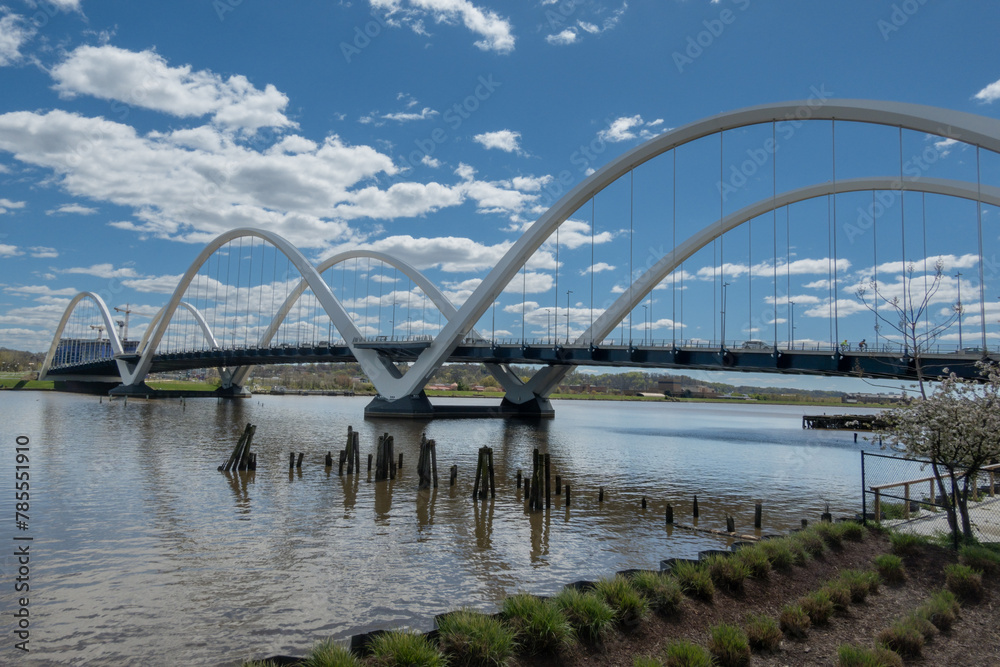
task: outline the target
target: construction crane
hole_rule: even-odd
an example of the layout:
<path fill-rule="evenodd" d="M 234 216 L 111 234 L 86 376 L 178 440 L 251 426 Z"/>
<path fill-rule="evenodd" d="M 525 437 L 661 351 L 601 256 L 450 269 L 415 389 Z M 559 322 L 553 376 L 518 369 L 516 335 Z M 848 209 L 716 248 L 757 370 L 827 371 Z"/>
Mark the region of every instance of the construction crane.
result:
<path fill-rule="evenodd" d="M 114 307 L 114 311 L 124 313 L 125 317 L 125 321 L 119 320 L 116 322 L 121 330 L 120 334 L 122 343 L 127 342 L 128 325 L 129 315 L 133 312 L 130 308 L 130 304 L 126 304 L 126 307 L 123 309 L 119 307 Z"/>
<path fill-rule="evenodd" d="M 96 325 L 90 324 L 92 325 L 89 325 L 91 329 L 94 329 L 98 331 L 98 341 L 102 340 L 102 335 L 105 328 L 104 325 Z"/>

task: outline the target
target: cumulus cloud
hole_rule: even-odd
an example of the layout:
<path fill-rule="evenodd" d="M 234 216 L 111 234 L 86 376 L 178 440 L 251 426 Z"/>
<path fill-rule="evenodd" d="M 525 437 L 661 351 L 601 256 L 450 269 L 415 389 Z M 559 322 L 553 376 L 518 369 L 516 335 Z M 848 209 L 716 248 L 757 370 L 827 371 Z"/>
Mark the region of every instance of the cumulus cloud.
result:
<path fill-rule="evenodd" d="M 577 32 L 572 29 L 566 29 L 556 34 L 551 34 L 546 37 L 546 42 L 555 45 L 566 45 L 574 43 L 577 41 Z"/>
<path fill-rule="evenodd" d="M 207 70 L 196 71 L 189 65 L 172 67 L 154 51 L 133 52 L 110 45 L 95 46 L 83 45 L 71 52 L 65 60 L 54 67 L 50 73 L 55 81 L 55 88 L 63 98 L 72 98 L 82 94 L 150 109 L 183 118 L 209 115 L 220 126 L 232 129 L 256 130 L 262 127 L 284 128 L 298 126 L 283 114 L 289 99 L 269 83 L 264 90 L 257 89 L 245 76 L 233 75 L 227 79 Z"/>
<path fill-rule="evenodd" d="M 409 235 L 395 235 L 363 244 L 364 248 L 384 252 L 404 261 L 421 270 L 436 268 L 446 272 L 456 273 L 467 272 L 480 272 L 493 268 L 510 248 L 513 243 L 505 241 L 494 245 L 487 245 L 462 237 L 417 238 Z M 550 252 L 538 251 L 529 263 L 529 268 L 535 270 L 551 270 L 555 268 L 555 262 Z"/>
<path fill-rule="evenodd" d="M 520 152 L 520 148 L 519 143 L 521 136 L 520 132 L 505 129 L 493 132 L 488 132 L 476 135 L 472 139 L 488 149 L 498 149 L 507 152 Z"/>
<path fill-rule="evenodd" d="M 480 37 L 474 44 L 481 50 L 502 53 L 508 53 L 514 50 L 515 40 L 510 22 L 493 11 L 482 9 L 469 0 L 369 0 L 373 9 L 384 13 L 389 20 L 404 23 L 419 34 L 427 34 L 424 20 L 429 18 L 438 24 L 451 25 L 461 22 L 464 27 Z"/>
<path fill-rule="evenodd" d="M 22 201 L 14 201 L 4 198 L 0 198 L 0 215 L 7 213 L 11 210 L 25 208 L 26 202 Z"/>
<path fill-rule="evenodd" d="M 653 129 L 663 124 L 663 119 L 658 119 L 648 122 L 644 121 L 641 115 L 623 116 L 612 121 L 607 128 L 598 132 L 598 137 L 607 143 L 617 143 L 638 138 L 648 140 L 660 132 Z"/>
<path fill-rule="evenodd" d="M 0 257 L 11 257 L 23 255 L 24 253 L 18 246 L 6 244 L 0 244 Z"/>
<path fill-rule="evenodd" d="M 990 84 L 989 84 L 975 94 L 973 98 L 985 103 L 991 103 L 1000 98 L 1000 80 L 998 80 Z"/>
<path fill-rule="evenodd" d="M 99 211 L 95 208 L 89 207 L 74 203 L 62 205 L 54 209 L 47 211 L 47 215 L 66 214 L 92 215 Z"/>
<path fill-rule="evenodd" d="M 30 27 L 25 19 L 17 14 L 5 13 L 0 19 L 0 67 L 10 65 L 19 61 L 22 56 L 20 49 L 35 33 L 34 29 Z M 0 6 L 0 11 L 6 9 Z"/>
<path fill-rule="evenodd" d="M 59 257 L 58 251 L 54 248 L 42 246 L 35 246 L 28 248 L 32 258 L 55 258 Z"/>
<path fill-rule="evenodd" d="M 73 267 L 59 270 L 63 273 L 89 275 L 101 278 L 132 278 L 138 275 L 136 271 L 130 267 L 115 267 L 111 263 L 94 264 L 89 267 Z"/>

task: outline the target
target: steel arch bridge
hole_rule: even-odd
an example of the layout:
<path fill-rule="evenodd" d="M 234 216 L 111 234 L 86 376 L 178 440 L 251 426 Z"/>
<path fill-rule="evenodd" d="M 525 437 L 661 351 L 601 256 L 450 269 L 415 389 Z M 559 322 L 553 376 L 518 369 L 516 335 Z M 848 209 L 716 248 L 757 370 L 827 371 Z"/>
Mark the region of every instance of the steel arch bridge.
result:
<path fill-rule="evenodd" d="M 458 308 L 416 268 L 394 257 L 366 249 L 344 252 L 315 266 L 286 239 L 263 229 L 233 229 L 207 244 L 181 278 L 166 305 L 156 315 L 135 349 L 126 351 L 106 303 L 94 292 L 79 293 L 69 304 L 57 328 L 39 377 L 121 383 L 116 392 L 148 394 L 145 377 L 157 369 L 221 366 L 224 390 L 240 394 L 254 364 L 308 361 L 357 360 L 379 393 L 365 414 L 420 416 L 435 413 L 422 389 L 441 366 L 450 361 L 483 361 L 506 393 L 500 413 L 552 415 L 548 397 L 574 365 L 703 368 L 800 373 L 848 374 L 860 372 L 882 377 L 913 378 L 914 360 L 907 349 L 845 350 L 834 344 L 826 349 L 802 350 L 775 344 L 744 349 L 723 341 L 706 346 L 609 343 L 608 336 L 669 276 L 696 253 L 756 217 L 802 202 L 857 192 L 917 192 L 958 199 L 1000 207 L 1000 188 L 974 181 L 934 178 L 921 174 L 895 173 L 837 180 L 834 157 L 834 178 L 770 195 L 716 219 L 670 248 L 655 262 L 630 276 L 631 284 L 571 341 L 568 333 L 564 344 L 507 343 L 482 337 L 474 327 L 550 237 L 586 203 L 645 162 L 702 139 L 743 127 L 782 123 L 817 121 L 843 122 L 899 128 L 901 164 L 903 129 L 965 144 L 979 150 L 1000 154 L 1000 120 L 945 109 L 903 103 L 850 100 L 810 100 L 752 107 L 707 118 L 659 135 L 607 163 L 559 199 L 521 236 Z M 274 248 L 299 275 L 255 343 L 235 350 L 220 343 L 200 310 L 184 298 L 219 249 L 249 239 L 252 259 L 255 239 Z M 381 262 L 402 273 L 417 286 L 445 320 L 438 334 L 398 340 L 369 340 L 322 274 L 329 269 L 362 259 Z M 345 342 L 341 345 L 274 345 L 275 335 L 308 291 Z M 74 311 L 84 302 L 93 303 L 109 338 L 103 354 L 86 358 L 68 353 L 61 337 Z M 208 349 L 165 352 L 159 349 L 179 309 L 185 309 L 195 321 Z M 923 355 L 928 373 L 947 367 L 972 376 L 974 362 L 987 354 L 985 313 L 982 318 L 982 346 L 963 355 Z M 509 369 L 513 362 L 544 365 L 526 382 Z M 980 229 L 980 298 L 983 302 L 982 245 Z M 404 373 L 396 364 L 401 359 L 411 364 Z"/>

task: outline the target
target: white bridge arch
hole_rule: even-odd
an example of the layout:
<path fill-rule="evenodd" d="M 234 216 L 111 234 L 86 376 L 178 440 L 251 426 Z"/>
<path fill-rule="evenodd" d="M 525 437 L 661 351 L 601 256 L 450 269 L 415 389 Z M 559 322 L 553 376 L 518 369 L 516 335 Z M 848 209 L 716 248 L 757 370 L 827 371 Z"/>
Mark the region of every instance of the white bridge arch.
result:
<path fill-rule="evenodd" d="M 241 237 L 258 237 L 272 244 L 293 263 L 302 276 L 297 296 L 309 287 L 379 392 L 377 400 L 394 412 L 392 406 L 422 399 L 422 388 L 465 338 L 473 334 L 473 327 L 526 262 L 572 214 L 593 197 L 633 169 L 658 156 L 696 140 L 733 129 L 770 123 L 798 123 L 808 120 L 844 121 L 890 126 L 930 134 L 1000 153 L 1000 120 L 935 107 L 882 101 L 813 99 L 805 101 L 763 105 L 721 114 L 669 131 L 623 154 L 589 176 L 548 209 L 515 243 L 457 311 L 418 271 L 388 256 L 377 257 L 404 271 L 446 315 L 446 324 L 403 376 L 391 361 L 374 350 L 355 346 L 362 334 L 319 274 L 298 250 L 281 237 L 260 229 L 235 229 L 221 235 L 204 248 L 179 283 L 134 366 L 118 363 L 125 386 L 140 384 L 148 372 L 156 348 L 188 285 L 211 254 L 228 242 Z M 878 190 L 917 191 L 963 198 L 1000 206 L 1000 191 L 974 183 L 925 178 L 876 177 L 820 183 L 769 197 L 713 222 L 675 247 L 644 274 L 576 340 L 578 344 L 602 340 L 656 285 L 687 258 L 725 232 L 775 208 L 818 197 L 856 191 Z M 542 401 L 565 374 L 566 367 L 551 366 L 537 373 L 528 384 L 505 383 L 508 401 L 517 404 Z M 269 328 L 271 337 L 295 300 L 289 296 L 280 318 L 276 317 Z M 326 261 L 331 265 L 354 256 L 377 256 L 369 252 L 363 255 L 346 253 Z"/>

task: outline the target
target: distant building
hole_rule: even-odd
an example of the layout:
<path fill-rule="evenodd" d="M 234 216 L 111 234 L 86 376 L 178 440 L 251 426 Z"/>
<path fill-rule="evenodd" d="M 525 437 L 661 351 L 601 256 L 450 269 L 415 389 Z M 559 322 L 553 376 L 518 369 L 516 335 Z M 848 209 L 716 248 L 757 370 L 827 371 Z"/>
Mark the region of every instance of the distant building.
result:
<path fill-rule="evenodd" d="M 712 388 L 702 385 L 685 385 L 680 378 L 672 377 L 658 381 L 658 385 L 665 396 L 692 398 L 713 398 L 717 397 L 717 392 Z"/>
<path fill-rule="evenodd" d="M 842 396 L 842 403 L 854 404 L 859 403 L 890 404 L 897 404 L 908 403 L 910 399 L 905 393 L 899 394 L 877 393 L 851 393 Z"/>
<path fill-rule="evenodd" d="M 77 339 L 67 338 L 60 340 L 53 357 L 53 365 L 57 366 L 62 365 L 83 363 L 113 358 L 114 354 L 109 339 Z M 139 341 L 123 341 L 123 348 L 126 353 L 135 353 Z"/>

